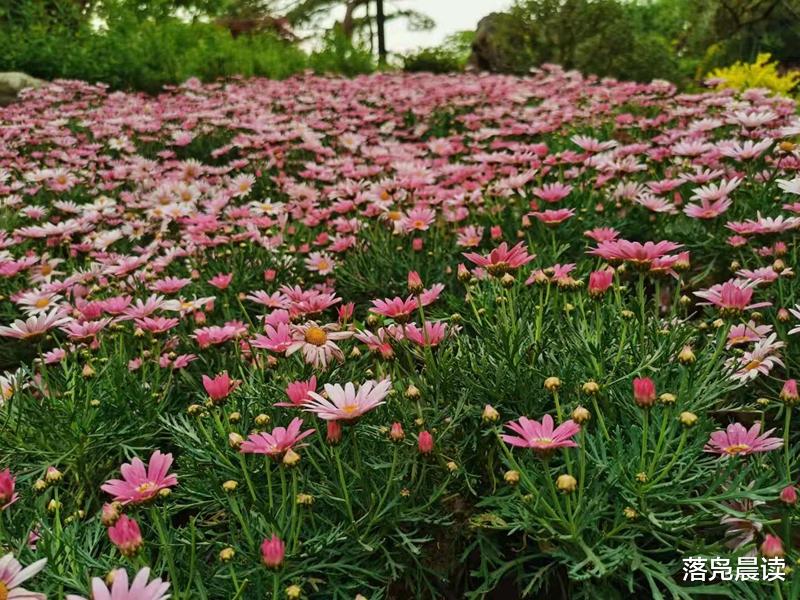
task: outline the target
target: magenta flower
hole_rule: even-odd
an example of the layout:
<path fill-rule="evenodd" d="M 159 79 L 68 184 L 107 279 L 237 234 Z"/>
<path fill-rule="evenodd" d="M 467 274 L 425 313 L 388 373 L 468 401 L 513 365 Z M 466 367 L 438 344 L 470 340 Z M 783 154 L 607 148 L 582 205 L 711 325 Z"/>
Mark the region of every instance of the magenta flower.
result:
<path fill-rule="evenodd" d="M 544 415 L 541 423 L 523 416 L 516 421 L 507 422 L 506 427 L 518 435 L 501 435 L 503 441 L 513 446 L 530 448 L 540 453 L 548 452 L 563 447 L 577 447 L 576 443 L 570 439 L 580 431 L 580 425 L 571 420 L 564 422 L 555 429 L 553 418 L 549 415 Z"/>
<path fill-rule="evenodd" d="M 127 504 L 138 504 L 150 501 L 156 497 L 161 490 L 168 489 L 178 484 L 177 474 L 166 474 L 173 462 L 172 454 L 162 454 L 158 449 L 151 455 L 147 468 L 137 456 L 129 463 L 123 464 L 120 469 L 123 479 L 111 479 L 101 486 L 102 490 L 114 496 L 114 500 Z"/>
<path fill-rule="evenodd" d="M 263 432 L 249 435 L 247 440 L 240 445 L 240 453 L 262 454 L 276 458 L 283 456 L 288 450 L 298 447 L 299 442 L 316 431 L 312 428 L 301 433 L 300 429 L 303 423 L 303 419 L 295 417 L 287 428 L 277 427 L 270 433 Z"/>
<path fill-rule="evenodd" d="M 409 296 L 405 299 L 398 297 L 392 299 L 376 300 L 372 301 L 372 307 L 370 311 L 383 316 L 389 317 L 400 323 L 405 323 L 410 315 L 417 309 L 418 305 L 417 299 L 413 296 Z"/>
<path fill-rule="evenodd" d="M 763 307 L 770 306 L 770 302 L 751 303 L 753 292 L 751 284 L 742 282 L 735 280 L 730 280 L 724 283 L 715 285 L 706 290 L 695 292 L 695 295 L 708 301 L 703 304 L 716 306 L 725 315 L 739 315 L 744 311 Z"/>
<path fill-rule="evenodd" d="M 620 239 L 603 241 L 599 243 L 597 248 L 590 251 L 589 254 L 595 255 L 612 262 L 628 262 L 639 268 L 649 269 L 653 261 L 661 258 L 680 247 L 680 244 L 669 241 L 639 243 Z"/>
<path fill-rule="evenodd" d="M 143 541 L 138 523 L 126 515 L 121 515 L 115 524 L 108 528 L 108 534 L 111 541 L 119 550 L 122 555 L 127 557 L 134 556 L 143 545 Z"/>
<path fill-rule="evenodd" d="M 262 561 L 265 566 L 269 568 L 277 568 L 282 564 L 285 556 L 285 544 L 277 535 L 273 534 L 270 539 L 264 539 L 261 548 Z"/>
<path fill-rule="evenodd" d="M 206 375 L 202 375 L 202 384 L 209 397 L 215 404 L 219 403 L 227 397 L 237 387 L 237 383 L 229 377 L 228 372 L 223 372 L 212 379 Z"/>
<path fill-rule="evenodd" d="M 9 468 L 0 471 L 0 512 L 6 509 L 18 500 L 18 495 L 15 491 L 15 486 L 16 478 L 11 473 Z"/>
<path fill-rule="evenodd" d="M 299 407 L 311 399 L 307 392 L 316 391 L 317 381 L 316 376 L 312 376 L 308 381 L 296 381 L 289 383 L 285 390 L 290 402 L 281 402 L 275 403 L 275 406 L 284 407 Z"/>
<path fill-rule="evenodd" d="M 557 225 L 570 218 L 575 215 L 575 210 L 571 209 L 561 208 L 563 209 L 538 211 L 528 213 L 533 216 L 546 225 Z"/>
<path fill-rule="evenodd" d="M 744 456 L 754 453 L 765 452 L 782 447 L 783 442 L 782 438 L 768 437 L 775 429 L 768 430 L 759 436 L 761 426 L 760 422 L 756 422 L 749 430 L 739 423 L 730 424 L 726 429 L 713 432 L 710 437 L 709 441 L 704 447 L 704 452 L 719 454 L 725 456 Z"/>
<path fill-rule="evenodd" d="M 496 248 L 491 251 L 488 256 L 482 256 L 476 253 L 462 253 L 466 258 L 475 264 L 486 269 L 491 275 L 500 276 L 510 271 L 513 271 L 523 266 L 535 258 L 535 255 L 529 255 L 524 247 L 524 243 L 520 242 L 509 250 L 507 243 L 503 242 Z"/>

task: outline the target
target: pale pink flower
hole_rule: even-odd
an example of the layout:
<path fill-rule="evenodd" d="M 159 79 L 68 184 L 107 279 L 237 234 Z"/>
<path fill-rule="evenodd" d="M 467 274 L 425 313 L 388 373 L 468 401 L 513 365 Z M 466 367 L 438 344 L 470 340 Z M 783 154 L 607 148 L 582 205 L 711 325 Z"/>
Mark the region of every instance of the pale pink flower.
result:
<path fill-rule="evenodd" d="M 3 598 L 10 600 L 45 600 L 46 596 L 40 593 L 32 592 L 20 587 L 24 582 L 33 577 L 43 570 L 47 562 L 46 558 L 41 559 L 24 568 L 14 557 L 10 552 L 0 558 L 0 592 L 3 592 Z"/>
<path fill-rule="evenodd" d="M 348 338 L 353 334 L 349 331 L 339 331 L 336 324 L 319 325 L 312 320 L 302 325 L 296 325 L 291 327 L 293 342 L 286 348 L 286 357 L 298 351 L 302 352 L 305 362 L 314 366 L 324 368 L 334 359 L 340 361 L 344 361 L 344 356 L 336 341 Z"/>
<path fill-rule="evenodd" d="M 99 578 L 93 578 L 91 600 L 166 600 L 171 597 L 167 592 L 171 584 L 158 578 L 149 581 L 150 573 L 149 567 L 144 567 L 137 573 L 129 587 L 128 575 L 124 568 L 113 571 L 113 582 L 110 588 Z M 67 595 L 66 600 L 88 600 L 83 596 L 73 595 Z"/>
<path fill-rule="evenodd" d="M 378 382 L 370 380 L 360 385 L 357 392 L 353 383 L 349 381 L 345 386 L 325 384 L 326 398 L 315 392 L 309 392 L 311 400 L 305 404 L 304 410 L 316 413 L 320 419 L 338 421 L 353 421 L 374 408 L 385 403 L 384 399 L 391 388 L 391 382 L 388 377 Z"/>

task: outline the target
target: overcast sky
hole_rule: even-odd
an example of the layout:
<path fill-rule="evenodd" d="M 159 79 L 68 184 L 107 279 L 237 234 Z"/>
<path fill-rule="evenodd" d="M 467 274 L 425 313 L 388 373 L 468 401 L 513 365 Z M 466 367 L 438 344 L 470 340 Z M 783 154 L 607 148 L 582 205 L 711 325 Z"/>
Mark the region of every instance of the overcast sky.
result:
<path fill-rule="evenodd" d="M 436 22 L 435 30 L 420 32 L 408 31 L 406 23 L 400 21 L 388 23 L 386 33 L 388 52 L 403 52 L 420 47 L 438 44 L 448 35 L 454 32 L 464 30 L 473 30 L 482 17 L 494 11 L 505 10 L 513 0 L 385 0 L 388 13 L 392 7 L 412 9 L 425 13 Z"/>

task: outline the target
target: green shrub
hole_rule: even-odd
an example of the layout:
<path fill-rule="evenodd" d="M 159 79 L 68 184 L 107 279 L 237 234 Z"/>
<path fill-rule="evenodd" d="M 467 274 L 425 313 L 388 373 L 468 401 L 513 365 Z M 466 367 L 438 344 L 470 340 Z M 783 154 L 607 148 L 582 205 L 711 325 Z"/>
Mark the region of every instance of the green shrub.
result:
<path fill-rule="evenodd" d="M 0 28 L 0 71 L 21 71 L 46 79 L 62 78 L 104 82 L 116 89 L 133 89 L 156 93 L 163 85 L 180 83 L 193 76 L 205 81 L 237 75 L 283 78 L 310 68 L 318 72 L 331 72 L 352 75 L 371 71 L 374 65 L 368 53 L 354 47 L 341 36 L 328 36 L 322 49 L 309 55 L 299 48 L 268 33 L 232 37 L 228 30 L 210 23 L 186 22 L 176 18 L 140 18 L 126 14 L 114 16 L 100 32 L 83 23 L 72 27 L 35 20 L 26 24 Z"/>
<path fill-rule="evenodd" d="M 406 72 L 420 72 L 443 73 L 462 71 L 465 67 L 469 59 L 474 32 L 470 31 L 464 31 L 453 34 L 446 39 L 441 45 L 429 48 L 424 48 L 408 54 L 403 57 L 403 67 Z"/>

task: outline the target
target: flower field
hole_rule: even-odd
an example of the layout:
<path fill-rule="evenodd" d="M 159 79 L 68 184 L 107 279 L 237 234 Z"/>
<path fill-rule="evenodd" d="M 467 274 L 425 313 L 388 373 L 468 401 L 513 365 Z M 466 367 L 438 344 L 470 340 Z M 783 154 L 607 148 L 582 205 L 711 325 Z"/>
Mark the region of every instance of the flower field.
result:
<path fill-rule="evenodd" d="M 800 288 L 795 277 L 800 206 L 800 121 L 793 101 L 756 90 L 682 94 L 666 82 L 626 83 L 545 67 L 524 78 L 493 75 L 374 75 L 351 79 L 313 77 L 206 84 L 191 80 L 156 96 L 117 92 L 76 81 L 56 81 L 0 112 L 0 600 L 33 598 L 114 600 L 312 598 L 797 598 L 800 588 L 792 569 L 800 555 L 796 485 L 800 476 L 798 393 Z M 686 559 L 752 560 L 760 577 L 689 577 Z"/>

